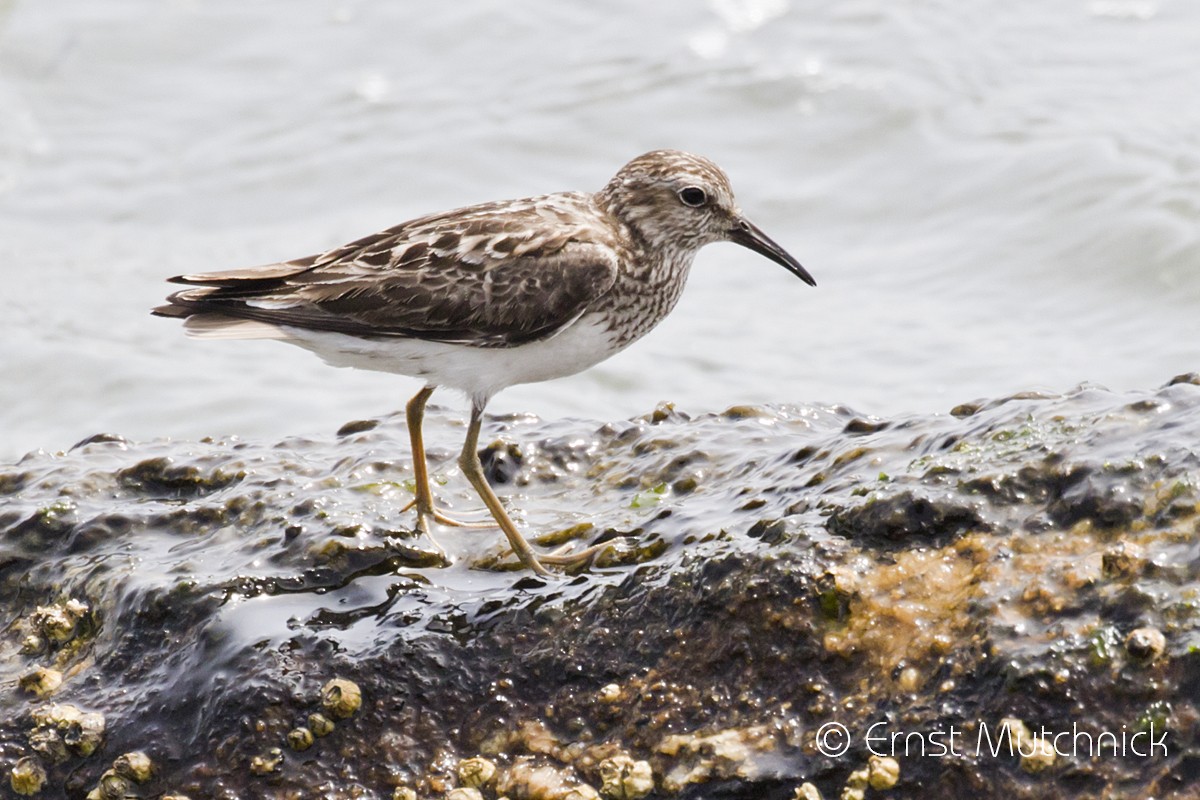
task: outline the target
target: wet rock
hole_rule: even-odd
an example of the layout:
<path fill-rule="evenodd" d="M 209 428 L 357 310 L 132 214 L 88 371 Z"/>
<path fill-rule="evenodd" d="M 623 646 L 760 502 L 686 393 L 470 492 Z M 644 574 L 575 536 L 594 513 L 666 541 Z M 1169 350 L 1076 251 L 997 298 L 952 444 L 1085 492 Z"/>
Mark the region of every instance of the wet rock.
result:
<path fill-rule="evenodd" d="M 483 471 L 490 485 L 503 485 L 512 483 L 520 472 L 525 459 L 520 447 L 516 444 L 499 441 L 495 441 L 478 453 Z"/>
<path fill-rule="evenodd" d="M 337 431 L 335 435 L 339 438 L 374 430 L 379 424 L 379 420 L 356 420 L 343 424 Z"/>
<path fill-rule="evenodd" d="M 498 531 L 434 531 L 454 564 L 447 568 L 427 539 L 412 532 L 410 467 L 394 445 L 405 440 L 403 414 L 346 429 L 339 438 L 272 443 L 95 441 L 65 454 L 29 456 L 0 479 L 0 688 L 0 740 L 9 770 L 44 771 L 42 795 L 84 797 L 94 791 L 210 797 L 307 796 L 334 791 L 413 800 L 473 788 L 489 799 L 594 800 L 598 797 L 747 798 L 870 796 L 891 791 L 950 797 L 1188 796 L 1199 750 L 1200 584 L 1194 562 L 1200 511 L 1200 388 L 1185 379 L 1155 392 L 1115 394 L 1094 389 L 976 402 L 951 414 L 876 420 L 839 407 L 759 407 L 688 416 L 666 407 L 642 418 L 605 424 L 512 416 L 487 420 L 485 441 L 503 442 L 501 500 L 545 549 L 614 543 L 591 567 L 549 581 L 516 570 Z M 1021 755 L 967 759 L 871 758 L 859 735 L 880 719 L 912 732 L 1004 719 L 1037 721 Z M 1169 749 L 1148 759 L 1057 757 L 1042 734 L 1076 724 L 1090 731 L 1169 731 Z M 483 518 L 455 463 L 462 419 L 431 408 L 426 430 L 438 504 L 456 516 Z M 842 757 L 823 756 L 813 748 L 814 733 L 827 721 L 843 724 L 858 737 Z M 50 703 L 27 691 L 38 668 L 64 675 Z M 301 756 L 290 750 L 302 729 L 323 740 Z M 141 752 L 155 759 L 147 784 L 129 757 Z"/>
<path fill-rule="evenodd" d="M 645 421 L 653 425 L 658 425 L 667 422 L 677 422 L 686 421 L 690 418 L 686 414 L 677 410 L 674 403 L 668 402 L 663 402 L 658 405 L 652 413 L 642 418 Z"/>
<path fill-rule="evenodd" d="M 965 403 L 958 405 L 951 409 L 950 414 L 955 417 L 960 418 L 969 417 L 981 411 L 982 405 L 978 403 Z"/>
<path fill-rule="evenodd" d="M 873 540 L 883 543 L 906 543 L 913 538 L 925 540 L 947 540 L 971 530 L 987 530 L 987 525 L 976 508 L 971 504 L 945 497 L 920 496 L 909 490 L 894 495 L 870 499 L 865 503 L 836 511 L 829 519 L 830 530 L 847 538 Z"/>
<path fill-rule="evenodd" d="M 788 532 L 787 524 L 781 519 L 761 519 L 750 527 L 747 531 L 747 537 L 759 539 L 766 544 L 777 544 L 783 541 Z"/>
<path fill-rule="evenodd" d="M 1142 515 L 1143 506 L 1140 498 L 1130 497 L 1123 486 L 1085 479 L 1074 485 L 1049 505 L 1048 512 L 1052 520 L 1060 527 L 1069 527 L 1083 520 L 1088 520 L 1098 527 L 1111 529 L 1127 526 Z"/>
<path fill-rule="evenodd" d="M 856 417 L 848 422 L 843 429 L 844 433 L 850 435 L 859 435 L 872 434 L 887 429 L 891 423 L 883 420 Z"/>
<path fill-rule="evenodd" d="M 106 445 L 115 446 L 121 449 L 125 449 L 129 447 L 131 443 L 124 437 L 117 434 L 107 433 L 99 433 L 88 437 L 76 443 L 69 449 L 74 450 L 86 447 L 90 445 Z"/>
<path fill-rule="evenodd" d="M 159 457 L 143 461 L 116 473 L 117 482 L 124 488 L 139 494 L 162 497 L 193 497 L 207 495 L 229 487 L 245 477 L 242 472 L 228 472 L 218 468 L 208 471 L 194 465 L 176 465 L 171 458 Z"/>

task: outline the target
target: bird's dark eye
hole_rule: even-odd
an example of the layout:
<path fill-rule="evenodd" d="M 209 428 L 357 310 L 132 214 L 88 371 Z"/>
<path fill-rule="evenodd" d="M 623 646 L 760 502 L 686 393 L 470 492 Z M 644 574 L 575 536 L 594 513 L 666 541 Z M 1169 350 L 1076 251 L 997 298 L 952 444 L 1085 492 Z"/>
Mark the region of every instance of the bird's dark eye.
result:
<path fill-rule="evenodd" d="M 686 205 L 692 207 L 699 207 L 705 204 L 708 199 L 706 192 L 701 188 L 693 186 L 688 186 L 678 192 L 679 199 Z"/>

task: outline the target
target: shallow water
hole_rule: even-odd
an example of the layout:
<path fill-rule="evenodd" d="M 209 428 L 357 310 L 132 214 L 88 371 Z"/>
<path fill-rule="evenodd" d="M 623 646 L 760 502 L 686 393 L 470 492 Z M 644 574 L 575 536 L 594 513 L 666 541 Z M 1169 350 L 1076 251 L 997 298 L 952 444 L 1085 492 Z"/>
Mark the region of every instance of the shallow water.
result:
<path fill-rule="evenodd" d="M 314 252 L 427 211 L 490 199 L 601 185 L 628 157 L 657 146 L 704 152 L 727 168 L 746 212 L 801 260 L 819 281 L 815 291 L 753 254 L 723 245 L 702 252 L 680 307 L 650 338 L 584 375 L 501 393 L 491 410 L 612 420 L 644 412 L 663 398 L 695 413 L 744 402 L 841 403 L 875 414 L 943 411 L 966 399 L 1090 381 L 1120 389 L 1153 386 L 1196 366 L 1200 296 L 1200 104 L 1195 102 L 1200 4 L 1135 0 L 1058 3 L 822 3 L 781 0 L 713 0 L 705 5 L 325 2 L 308 4 L 109 0 L 7 1 L 0 13 L 0 461 L 38 447 L 57 451 L 101 430 L 141 439 L 216 434 L 271 441 L 290 435 L 327 435 L 345 420 L 395 410 L 417 386 L 409 378 L 331 371 L 306 353 L 269 342 L 188 342 L 176 324 L 147 316 L 172 274 L 260 263 Z"/>

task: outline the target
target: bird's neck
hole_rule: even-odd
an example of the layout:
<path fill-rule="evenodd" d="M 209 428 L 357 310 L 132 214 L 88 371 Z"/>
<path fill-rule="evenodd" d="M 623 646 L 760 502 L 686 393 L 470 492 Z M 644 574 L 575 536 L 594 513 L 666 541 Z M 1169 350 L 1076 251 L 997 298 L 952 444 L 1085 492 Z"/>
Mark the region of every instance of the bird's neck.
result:
<path fill-rule="evenodd" d="M 675 306 L 683 290 L 691 265 L 693 253 L 643 254 L 625 260 L 613 286 L 594 310 L 602 314 L 615 350 L 620 350 L 645 335 L 667 316 Z"/>
<path fill-rule="evenodd" d="M 602 301 L 616 346 L 622 348 L 645 334 L 667 316 L 675 306 L 684 288 L 696 251 L 695 247 L 681 246 L 675 242 L 659 242 L 651 239 L 637 224 L 609 215 L 619 231 L 620 265 L 614 285 Z"/>

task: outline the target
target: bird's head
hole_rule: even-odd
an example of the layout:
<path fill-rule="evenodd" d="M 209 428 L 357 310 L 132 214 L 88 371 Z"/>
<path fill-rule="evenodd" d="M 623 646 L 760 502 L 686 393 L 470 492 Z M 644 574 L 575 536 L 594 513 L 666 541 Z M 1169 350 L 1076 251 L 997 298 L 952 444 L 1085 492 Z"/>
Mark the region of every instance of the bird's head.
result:
<path fill-rule="evenodd" d="M 797 261 L 744 216 L 736 204 L 727 176 L 716 164 L 702 157 L 676 150 L 657 150 L 639 156 L 625 165 L 597 195 L 598 202 L 611 214 L 644 239 L 652 249 L 693 253 L 706 244 L 728 240 L 746 247 L 778 263 L 809 284 L 815 286 L 815 281 Z"/>

